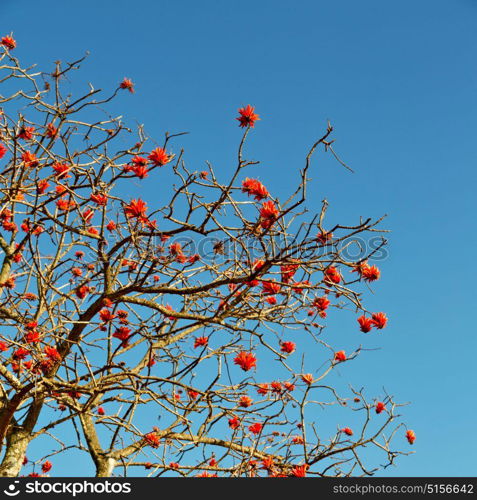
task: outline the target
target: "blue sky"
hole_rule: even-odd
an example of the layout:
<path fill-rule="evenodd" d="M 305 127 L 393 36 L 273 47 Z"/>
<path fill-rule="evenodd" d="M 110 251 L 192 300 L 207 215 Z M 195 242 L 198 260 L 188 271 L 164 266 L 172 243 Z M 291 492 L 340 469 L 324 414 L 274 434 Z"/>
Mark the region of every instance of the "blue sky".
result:
<path fill-rule="evenodd" d="M 330 219 L 354 223 L 359 216 L 389 215 L 384 225 L 391 230 L 388 258 L 378 264 L 384 273 L 367 302 L 372 310 L 386 310 L 391 320 L 388 328 L 367 343 L 367 347 L 381 347 L 342 369 L 341 377 L 357 386 L 364 385 L 378 392 L 384 387 L 399 400 L 413 403 L 404 409 L 405 421 L 416 431 L 415 455 L 400 460 L 396 468 L 386 470 L 386 476 L 475 476 L 477 463 L 475 354 L 477 345 L 474 322 L 476 269 L 473 261 L 476 245 L 476 146 L 477 86 L 476 55 L 477 3 L 473 0 L 434 0 L 387 2 L 376 0 L 326 2 L 321 0 L 281 1 L 115 1 L 48 2 L 4 0 L 0 7 L 1 33 L 13 31 L 19 45 L 16 54 L 26 63 L 35 63 L 47 70 L 55 59 L 72 60 L 89 50 L 91 54 L 79 79 L 90 80 L 100 87 L 114 87 L 124 75 L 134 79 L 137 94 L 120 96 L 115 108 L 129 120 L 144 123 L 148 134 L 161 140 L 164 132 L 190 131 L 180 144 L 187 148 L 186 160 L 191 169 L 201 169 L 206 159 L 225 172 L 230 166 L 240 134 L 234 119 L 238 107 L 251 102 L 261 117 L 249 146 L 249 156 L 262 160 L 259 175 L 272 193 L 286 193 L 312 141 L 321 135 L 329 118 L 335 128 L 336 149 L 357 173 L 351 174 L 320 154 L 313 164 L 313 188 L 308 207 L 317 211 L 324 196 L 330 201 Z M 329 323 L 333 329 L 349 328 L 349 323 Z M 346 335 L 357 335 L 352 328 Z"/>

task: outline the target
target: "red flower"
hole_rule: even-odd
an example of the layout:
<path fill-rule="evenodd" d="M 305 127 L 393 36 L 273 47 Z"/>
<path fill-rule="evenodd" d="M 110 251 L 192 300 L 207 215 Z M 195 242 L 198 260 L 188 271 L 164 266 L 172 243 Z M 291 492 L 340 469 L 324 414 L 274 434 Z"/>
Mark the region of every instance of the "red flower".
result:
<path fill-rule="evenodd" d="M 306 473 L 309 467 L 307 464 L 302 464 L 304 465 L 298 465 L 294 467 L 293 468 L 290 475 L 294 477 L 306 477 Z"/>
<path fill-rule="evenodd" d="M 28 343 L 36 343 L 40 341 L 40 336 L 39 332 L 35 330 L 30 330 L 32 331 L 28 331 L 25 335 L 25 341 Z"/>
<path fill-rule="evenodd" d="M 326 282 L 330 282 L 331 283 L 336 284 L 340 283 L 341 279 L 341 277 L 338 270 L 335 266 L 329 266 L 324 272 L 324 277 Z"/>
<path fill-rule="evenodd" d="M 285 264 L 280 267 L 281 275 L 281 281 L 285 283 L 289 283 L 293 278 L 295 274 L 299 268 L 299 264 L 297 263 L 295 264 Z"/>
<path fill-rule="evenodd" d="M 333 233 L 329 232 L 321 232 L 317 235 L 317 239 L 321 245 L 324 245 L 329 242 L 332 238 L 333 237 Z"/>
<path fill-rule="evenodd" d="M 273 201 L 267 201 L 262 203 L 262 206 L 260 210 L 260 224 L 262 228 L 267 229 L 271 227 L 276 221 L 278 217 L 279 212 Z"/>
<path fill-rule="evenodd" d="M 416 438 L 415 432 L 411 430 L 407 430 L 406 434 L 406 438 L 408 441 L 411 446 L 414 442 Z"/>
<path fill-rule="evenodd" d="M 235 364 L 241 367 L 243 371 L 249 371 L 251 368 L 256 367 L 256 357 L 251 353 L 245 352 L 241 352 L 235 357 L 234 362 Z"/>
<path fill-rule="evenodd" d="M 259 423 L 254 423 L 248 427 L 249 431 L 256 435 L 260 433 L 262 431 L 263 425 Z"/>
<path fill-rule="evenodd" d="M 345 433 L 346 435 L 351 436 L 353 435 L 353 432 L 351 428 L 347 427 L 346 427 L 342 429 L 341 428 L 341 432 Z"/>
<path fill-rule="evenodd" d="M 52 467 L 52 463 L 48 460 L 43 463 L 41 468 L 43 473 L 46 473 L 50 471 Z"/>
<path fill-rule="evenodd" d="M 291 392 L 295 390 L 295 385 L 289 382 L 284 382 L 283 384 L 285 389 L 290 392 Z"/>
<path fill-rule="evenodd" d="M 360 330 L 365 333 L 370 332 L 374 324 L 373 320 L 362 315 L 357 320 L 360 326 Z"/>
<path fill-rule="evenodd" d="M 379 402 L 376 404 L 375 411 L 378 415 L 379 414 L 386 410 L 385 404 L 383 402 Z"/>
<path fill-rule="evenodd" d="M 265 395 L 268 393 L 269 389 L 269 384 L 265 383 L 263 383 L 258 385 L 257 393 L 261 395 Z"/>
<path fill-rule="evenodd" d="M 154 432 L 150 432 L 144 436 L 144 438 L 147 444 L 154 448 L 157 448 L 160 444 L 160 437 Z"/>
<path fill-rule="evenodd" d="M 346 356 L 345 351 L 342 350 L 335 353 L 334 360 L 340 362 L 346 361 L 347 357 Z"/>
<path fill-rule="evenodd" d="M 196 348 L 209 345 L 208 344 L 208 337 L 202 336 L 204 337 L 197 337 L 195 340 L 194 344 L 194 348 Z"/>
<path fill-rule="evenodd" d="M 147 204 L 143 200 L 139 199 L 134 199 L 127 205 L 125 205 L 124 210 L 126 216 L 128 217 L 141 218 L 146 216 Z"/>
<path fill-rule="evenodd" d="M 285 353 L 290 354 L 294 352 L 296 348 L 296 344 L 293 342 L 289 341 L 285 341 L 281 343 L 281 351 Z"/>
<path fill-rule="evenodd" d="M 116 229 L 117 227 L 115 222 L 114 221 L 110 221 L 106 226 L 106 228 L 108 231 L 112 231 Z"/>
<path fill-rule="evenodd" d="M 240 428 L 240 422 L 238 418 L 236 417 L 235 417 L 228 420 L 228 424 L 231 429 L 236 430 L 239 426 Z"/>
<path fill-rule="evenodd" d="M 148 177 L 148 171 L 147 167 L 141 166 L 135 166 L 133 170 L 136 176 L 140 178 L 141 179 Z"/>
<path fill-rule="evenodd" d="M 0 342 L 0 352 L 4 352 L 8 350 L 9 348 L 9 347 L 5 342 L 1 341 Z"/>
<path fill-rule="evenodd" d="M 162 166 L 166 164 L 170 161 L 172 157 L 167 154 L 165 149 L 160 147 L 159 147 L 150 152 L 148 158 L 151 162 L 152 161 L 155 166 Z"/>
<path fill-rule="evenodd" d="M 386 326 L 388 319 L 385 314 L 385 313 L 380 312 L 378 313 L 373 313 L 372 316 L 372 323 L 377 327 L 375 328 L 382 329 Z"/>
<path fill-rule="evenodd" d="M 71 177 L 68 173 L 70 169 L 70 166 L 64 163 L 56 162 L 52 165 L 52 167 L 58 179 L 63 178 L 65 179 Z"/>
<path fill-rule="evenodd" d="M 263 293 L 265 294 L 269 294 L 273 295 L 279 293 L 281 289 L 281 285 L 280 284 L 273 281 L 264 281 L 263 283 L 262 281 Z"/>
<path fill-rule="evenodd" d="M 302 381 L 308 385 L 311 385 L 313 382 L 313 375 L 311 374 L 302 374 L 301 377 Z"/>
<path fill-rule="evenodd" d="M 19 132 L 17 137 L 24 140 L 31 140 L 33 137 L 35 130 L 35 128 L 30 126 L 31 127 L 22 127 Z"/>
<path fill-rule="evenodd" d="M 250 197 L 250 195 L 254 196 L 255 200 L 259 201 L 270 196 L 266 188 L 260 181 L 253 179 L 246 178 L 242 183 L 242 192 L 247 193 Z"/>
<path fill-rule="evenodd" d="M 122 341 L 122 345 L 125 346 L 128 344 L 128 341 L 130 337 L 130 332 L 132 331 L 128 328 L 123 326 L 124 327 L 119 327 L 117 331 L 112 336 Z"/>
<path fill-rule="evenodd" d="M 119 86 L 121 89 L 125 89 L 129 91 L 130 93 L 134 93 L 134 85 L 132 81 L 128 78 L 125 77 L 120 83 Z"/>
<path fill-rule="evenodd" d="M 108 198 L 105 194 L 101 193 L 97 193 L 95 194 L 91 194 L 90 199 L 92 201 L 98 205 L 101 206 L 106 206 L 107 204 Z"/>
<path fill-rule="evenodd" d="M 76 294 L 78 298 L 83 299 L 86 297 L 90 290 L 88 286 L 87 285 L 83 285 L 76 290 Z"/>
<path fill-rule="evenodd" d="M 191 389 L 190 388 L 187 392 L 190 399 L 195 400 L 199 395 L 199 393 L 198 392 Z"/>
<path fill-rule="evenodd" d="M 239 406 L 242 407 L 246 408 L 251 406 L 253 402 L 253 401 L 250 397 L 246 396 L 242 396 L 239 401 Z"/>
<path fill-rule="evenodd" d="M 36 189 L 38 194 L 44 194 L 44 193 L 49 186 L 50 188 L 50 185 L 46 179 L 43 179 L 37 182 L 37 189 Z"/>
<path fill-rule="evenodd" d="M 103 416 L 105 415 L 105 411 L 103 407 L 101 406 L 99 407 L 98 407 L 97 411 L 98 415 Z"/>
<path fill-rule="evenodd" d="M 16 42 L 13 38 L 12 36 L 7 35 L 3 37 L 2 36 L 0 43 L 2 45 L 10 50 L 12 50 L 16 48 Z"/>
<path fill-rule="evenodd" d="M 380 275 L 380 270 L 375 266 L 367 266 L 363 268 L 361 272 L 361 276 L 365 279 L 365 281 L 371 282 L 379 279 Z"/>
<path fill-rule="evenodd" d="M 107 309 L 102 309 L 99 314 L 102 321 L 106 323 L 111 321 L 117 316 Z"/>
<path fill-rule="evenodd" d="M 35 154 L 30 152 L 31 151 L 26 151 L 22 154 L 21 158 L 25 165 L 29 167 L 34 167 L 38 166 L 39 162 L 39 161 Z"/>
<path fill-rule="evenodd" d="M 313 306 L 317 308 L 320 311 L 324 311 L 329 307 L 330 303 L 330 302 L 326 296 L 321 296 L 323 297 L 318 297 L 314 299 L 313 304 Z"/>
<path fill-rule="evenodd" d="M 274 463 L 273 457 L 268 457 L 263 460 L 262 461 L 262 468 L 269 471 L 273 468 L 275 464 Z"/>
<path fill-rule="evenodd" d="M 49 138 L 54 138 L 57 136 L 58 132 L 58 128 L 53 125 L 53 123 L 49 123 L 46 128 L 46 136 Z"/>
<path fill-rule="evenodd" d="M 61 356 L 60 354 L 55 347 L 46 346 L 44 349 L 44 351 L 47 357 L 48 358 L 52 361 L 61 361 Z"/>
<path fill-rule="evenodd" d="M 280 382 L 278 381 L 273 381 L 271 384 L 272 391 L 277 394 L 280 394 L 282 390 L 282 386 Z"/>
<path fill-rule="evenodd" d="M 57 206 L 59 210 L 68 211 L 74 208 L 76 205 L 74 200 L 70 200 L 60 199 L 56 201 L 56 206 Z"/>
<path fill-rule="evenodd" d="M 260 120 L 259 115 L 255 113 L 255 108 L 249 105 L 238 110 L 240 116 L 235 119 L 239 121 L 239 127 L 248 127 L 246 126 L 254 127 L 256 121 Z"/>
<path fill-rule="evenodd" d="M 6 154 L 7 150 L 5 146 L 1 143 L 0 144 L 0 159 Z"/>
<path fill-rule="evenodd" d="M 16 360 L 23 360 L 28 356 L 30 355 L 30 351 L 24 348 L 18 348 L 13 354 L 13 358 Z"/>

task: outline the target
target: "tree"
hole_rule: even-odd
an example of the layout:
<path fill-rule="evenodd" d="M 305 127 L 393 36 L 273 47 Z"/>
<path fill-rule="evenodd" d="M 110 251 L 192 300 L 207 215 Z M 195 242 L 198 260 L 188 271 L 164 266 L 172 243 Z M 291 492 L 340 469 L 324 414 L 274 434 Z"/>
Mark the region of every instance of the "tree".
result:
<path fill-rule="evenodd" d="M 326 200 L 319 214 L 309 220 L 304 207 L 312 155 L 321 147 L 344 165 L 334 151 L 331 124 L 308 152 L 295 190 L 285 202 L 276 199 L 258 179 L 246 177 L 247 168 L 260 162 L 245 159 L 245 143 L 259 118 L 252 106 L 239 109 L 238 124 L 242 132 L 234 169 L 227 182 L 209 166 L 202 173 L 187 169 L 183 150 L 173 153 L 173 144 L 182 134 L 166 134 L 162 147 L 153 145 L 140 125 L 135 132 L 103 110 L 119 92 L 134 91 L 133 81 L 125 78 L 110 96 L 91 86 L 84 95 L 64 94 L 66 80 L 84 61 L 56 65 L 51 75 L 22 67 L 12 53 L 17 43 L 9 36 L 2 38 L 0 113 L 1 269 L 0 273 L 1 377 L 0 440 L 3 450 L 0 474 L 6 476 L 49 471 L 59 455 L 73 450 L 90 454 L 98 476 L 127 475 L 133 468 L 151 474 L 248 476 L 371 475 L 378 467 L 365 465 L 362 453 L 371 447 L 383 453 L 390 465 L 401 452 L 391 448 L 391 440 L 404 424 L 396 422 L 398 406 L 388 394 L 378 401 L 351 387 L 344 396 L 324 380 L 337 367 L 358 357 L 360 349 L 348 354 L 323 340 L 327 311 L 353 307 L 362 332 L 386 327 L 386 314 L 367 312 L 362 302 L 362 285 L 379 279 L 379 269 L 367 262 L 387 243 L 381 235 L 379 245 L 354 262 L 347 259 L 345 250 L 351 238 L 363 234 L 380 235 L 379 220 L 360 220 L 358 224 L 325 228 Z M 134 183 L 164 176 L 166 169 L 174 178 L 167 203 L 144 201 Z M 312 419 L 315 407 L 345 410 L 349 427 L 338 426 L 331 435 L 323 435 Z M 31 441 L 49 437 L 55 448 L 32 463 L 25 457 Z M 314 346 L 312 360 L 298 354 L 304 341 Z"/>

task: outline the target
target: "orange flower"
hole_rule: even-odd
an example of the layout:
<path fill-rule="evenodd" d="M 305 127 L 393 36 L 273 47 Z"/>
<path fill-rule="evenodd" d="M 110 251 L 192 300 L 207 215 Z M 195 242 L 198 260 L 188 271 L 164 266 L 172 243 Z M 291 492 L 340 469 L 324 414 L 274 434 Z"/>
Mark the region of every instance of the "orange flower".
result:
<path fill-rule="evenodd" d="M 338 270 L 335 266 L 329 266 L 324 272 L 325 283 L 326 282 L 336 284 L 340 283 L 341 279 L 341 277 Z"/>
<path fill-rule="evenodd" d="M 171 160 L 171 156 L 169 156 L 164 148 L 159 147 L 150 152 L 148 158 L 151 162 L 152 161 L 155 166 L 162 166 L 166 164 Z"/>
<path fill-rule="evenodd" d="M 52 167 L 58 179 L 62 178 L 65 179 L 71 177 L 68 173 L 71 167 L 64 163 L 57 162 L 52 165 Z"/>
<path fill-rule="evenodd" d="M 375 411 L 378 415 L 379 414 L 386 410 L 385 404 L 383 402 L 379 402 L 376 404 Z"/>
<path fill-rule="evenodd" d="M 44 351 L 47 357 L 52 361 L 61 361 L 61 356 L 59 352 L 58 352 L 56 348 L 48 346 L 47 345 L 44 349 Z"/>
<path fill-rule="evenodd" d="M 313 375 L 311 374 L 302 374 L 301 377 L 302 381 L 308 385 L 311 385 L 313 382 Z"/>
<path fill-rule="evenodd" d="M 381 329 L 383 329 L 387 324 L 388 319 L 385 314 L 386 313 L 380 312 L 378 313 L 373 313 L 372 316 L 372 322 L 376 328 Z"/>
<path fill-rule="evenodd" d="M 24 348 L 18 348 L 13 354 L 13 358 L 16 360 L 23 360 L 28 356 L 30 355 L 30 351 Z"/>
<path fill-rule="evenodd" d="M 42 472 L 45 473 L 49 472 L 50 471 L 52 467 L 52 463 L 51 462 L 47 460 L 42 465 Z"/>
<path fill-rule="evenodd" d="M 102 309 L 99 314 L 101 321 L 106 322 L 104 323 L 110 322 L 117 316 L 107 309 Z"/>
<path fill-rule="evenodd" d="M 406 434 L 406 438 L 408 441 L 411 446 L 414 442 L 416 438 L 416 436 L 413 430 L 407 430 Z"/>
<path fill-rule="evenodd" d="M 307 464 L 302 464 L 304 465 L 298 465 L 294 467 L 293 468 L 290 475 L 294 477 L 305 477 L 306 475 L 306 473 L 309 467 Z"/>
<path fill-rule="evenodd" d="M 346 427 L 342 429 L 341 428 L 341 432 L 345 433 L 346 435 L 351 436 L 353 435 L 353 432 L 351 428 L 347 427 Z"/>
<path fill-rule="evenodd" d="M 365 280 L 366 281 L 371 282 L 379 279 L 380 275 L 380 270 L 375 266 L 367 266 L 363 269 L 362 270 L 361 275 Z"/>
<path fill-rule="evenodd" d="M 251 406 L 253 402 L 253 401 L 250 397 L 246 396 L 242 396 L 239 401 L 239 406 L 242 407 L 246 408 Z"/>
<path fill-rule="evenodd" d="M 269 294 L 273 295 L 279 293 L 281 289 L 281 285 L 280 284 L 273 281 L 264 281 L 263 283 L 262 281 L 263 293 L 265 294 Z"/>
<path fill-rule="evenodd" d="M 260 423 L 255 423 L 251 425 L 248 428 L 250 432 L 256 435 L 260 433 L 262 431 L 263 425 Z"/>
<path fill-rule="evenodd" d="M 359 316 L 357 320 L 360 326 L 360 330 L 365 333 L 370 332 L 374 324 L 373 320 L 369 318 L 368 318 L 363 315 L 364 316 Z"/>
<path fill-rule="evenodd" d="M 329 232 L 321 232 L 317 235 L 317 239 L 320 244 L 323 245 L 327 244 L 332 238 L 333 237 L 333 233 Z"/>
<path fill-rule="evenodd" d="M 134 93 L 134 86 L 133 81 L 126 77 L 120 82 L 119 87 L 122 89 L 128 90 L 130 93 Z"/>
<path fill-rule="evenodd" d="M 101 206 L 106 206 L 108 199 L 108 198 L 105 194 L 101 193 L 97 193 L 95 194 L 91 194 L 90 199 L 92 201 L 98 205 Z"/>
<path fill-rule="evenodd" d="M 263 185 L 260 181 L 253 179 L 246 178 L 242 183 L 242 192 L 247 193 L 250 197 L 250 195 L 254 196 L 255 200 L 259 201 L 268 197 L 269 197 L 268 189 Z"/>
<path fill-rule="evenodd" d="M 246 105 L 248 106 L 238 109 L 240 116 L 235 119 L 239 121 L 239 127 L 254 127 L 256 121 L 260 120 L 259 115 L 255 113 L 255 108 L 250 105 Z"/>
<path fill-rule="evenodd" d="M 5 35 L 7 36 L 2 37 L 0 43 L 3 46 L 10 50 L 12 50 L 16 48 L 17 44 L 13 37 L 9 35 Z"/>
<path fill-rule="evenodd" d="M 46 179 L 43 179 L 37 182 L 37 189 L 36 189 L 38 194 L 44 194 L 44 193 L 50 186 L 50 185 Z"/>
<path fill-rule="evenodd" d="M 22 127 L 19 132 L 17 136 L 19 138 L 25 140 L 31 140 L 33 137 L 36 128 L 29 126 L 26 127 Z"/>
<path fill-rule="evenodd" d="M 0 159 L 6 154 L 7 150 L 5 146 L 1 143 L 0 144 Z"/>
<path fill-rule="evenodd" d="M 256 367 L 256 358 L 252 353 L 246 352 L 240 352 L 234 359 L 234 363 L 242 368 L 243 371 L 248 371 L 252 368 Z"/>
<path fill-rule="evenodd" d="M 126 216 L 129 217 L 140 218 L 146 216 L 147 204 L 143 200 L 139 199 L 134 199 L 127 205 L 125 205 L 124 210 Z"/>
<path fill-rule="evenodd" d="M 298 263 L 295 263 L 291 264 L 285 264 L 280 267 L 281 277 L 281 281 L 285 283 L 289 283 L 293 278 L 295 274 L 299 268 L 300 267 Z"/>
<path fill-rule="evenodd" d="M 231 429 L 235 430 L 240 426 L 240 422 L 238 418 L 236 417 L 234 417 L 228 420 L 228 424 Z"/>
<path fill-rule="evenodd" d="M 278 217 L 279 212 L 273 201 L 267 201 L 262 203 L 262 206 L 260 210 L 260 224 L 262 228 L 267 229 L 271 227 L 276 221 Z"/>
<path fill-rule="evenodd" d="M 258 385 L 257 393 L 261 395 L 265 395 L 268 393 L 269 389 L 269 384 L 265 383 L 263 383 Z"/>
<path fill-rule="evenodd" d="M 334 360 L 340 362 L 346 361 L 347 357 L 346 356 L 345 351 L 342 350 L 335 353 Z"/>
<path fill-rule="evenodd" d="M 320 311 L 324 311 L 329 307 L 330 303 L 330 302 L 326 296 L 321 296 L 323 297 L 319 297 L 315 298 L 312 305 L 318 309 Z"/>
<path fill-rule="evenodd" d="M 58 134 L 58 128 L 53 125 L 53 123 L 49 123 L 46 128 L 46 136 L 49 138 L 55 138 Z"/>
<path fill-rule="evenodd" d="M 157 448 L 160 444 L 160 438 L 155 432 L 151 432 L 143 436 L 147 444 L 154 448 Z"/>
<path fill-rule="evenodd" d="M 195 340 L 194 344 L 194 348 L 197 348 L 203 346 L 207 346 L 208 344 L 208 337 L 202 336 L 204 337 L 197 337 Z"/>
<path fill-rule="evenodd" d="M 296 344 L 293 342 L 289 341 L 285 341 L 281 343 L 281 351 L 285 353 L 290 354 L 294 352 L 296 348 Z"/>
<path fill-rule="evenodd" d="M 35 154 L 30 152 L 31 151 L 26 151 L 22 154 L 21 158 L 25 165 L 29 167 L 35 167 L 39 165 L 39 161 Z"/>
<path fill-rule="evenodd" d="M 76 294 L 78 298 L 83 299 L 86 297 L 90 290 L 88 286 L 84 285 L 83 285 L 76 290 Z"/>

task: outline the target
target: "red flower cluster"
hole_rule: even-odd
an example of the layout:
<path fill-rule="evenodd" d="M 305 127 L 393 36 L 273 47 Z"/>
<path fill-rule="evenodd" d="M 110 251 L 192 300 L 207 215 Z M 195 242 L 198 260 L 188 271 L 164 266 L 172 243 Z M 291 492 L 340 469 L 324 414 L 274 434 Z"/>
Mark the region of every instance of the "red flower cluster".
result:
<path fill-rule="evenodd" d="M 407 430 L 406 434 L 406 438 L 408 441 L 411 446 L 414 442 L 416 438 L 415 432 L 411 430 Z"/>
<path fill-rule="evenodd" d="M 281 343 L 281 351 L 285 353 L 290 354 L 294 352 L 296 348 L 296 344 L 293 342 L 289 341 L 285 341 Z"/>
<path fill-rule="evenodd" d="M 345 433 L 346 435 L 351 436 L 353 435 L 353 432 L 351 428 L 347 427 L 346 427 L 342 429 L 341 428 L 341 432 Z"/>
<path fill-rule="evenodd" d="M 247 193 L 250 197 L 250 195 L 254 196 L 255 200 L 259 201 L 268 197 L 269 197 L 269 193 L 265 186 L 259 181 L 255 179 L 246 178 L 242 183 L 242 192 Z"/>
<path fill-rule="evenodd" d="M 278 217 L 279 213 L 278 209 L 272 201 L 267 201 L 262 203 L 262 206 L 260 210 L 260 224 L 262 228 L 267 229 L 271 227 L 276 221 Z"/>
<path fill-rule="evenodd" d="M 147 444 L 154 448 L 157 448 L 160 444 L 160 438 L 155 432 L 151 432 L 143 436 Z"/>
<path fill-rule="evenodd" d="M 209 345 L 208 344 L 208 337 L 202 336 L 204 337 L 197 337 L 195 340 L 194 344 L 194 348 L 196 348 Z"/>
<path fill-rule="evenodd" d="M 241 367 L 243 371 L 248 371 L 253 368 L 256 367 L 256 358 L 252 353 L 244 352 L 240 352 L 234 359 L 234 364 L 235 364 Z"/>
<path fill-rule="evenodd" d="M 365 333 L 369 332 L 374 326 L 378 329 L 383 329 L 387 324 L 388 319 L 384 312 L 379 312 L 377 313 L 373 313 L 371 318 L 368 318 L 363 315 L 357 318 L 357 320 L 360 326 L 360 330 Z"/>
<path fill-rule="evenodd" d="M 386 410 L 385 404 L 382 402 L 378 402 L 375 407 L 375 410 L 376 414 L 379 414 Z"/>
<path fill-rule="evenodd" d="M 365 261 L 356 266 L 353 272 L 357 272 L 365 281 L 370 282 L 378 280 L 380 276 L 380 270 L 375 266 L 371 266 Z"/>
<path fill-rule="evenodd" d="M 329 266 L 324 272 L 325 283 L 326 282 L 333 284 L 337 284 L 341 282 L 341 277 L 338 269 L 334 266 Z"/>
<path fill-rule="evenodd" d="M 162 166 L 166 164 L 171 160 L 171 156 L 169 156 L 164 148 L 159 147 L 155 149 L 149 154 L 148 159 L 156 166 Z"/>
<path fill-rule="evenodd" d="M 14 40 L 12 36 L 8 35 L 5 36 L 0 39 L 0 44 L 10 50 L 11 50 L 15 49 L 17 45 L 15 40 Z"/>
<path fill-rule="evenodd" d="M 238 109 L 240 116 L 235 119 L 239 121 L 239 127 L 247 127 L 249 126 L 253 128 L 256 121 L 260 120 L 259 115 L 255 113 L 255 108 L 250 105 L 246 105 L 248 106 Z"/>
<path fill-rule="evenodd" d="M 135 92 L 134 91 L 134 86 L 133 81 L 126 77 L 120 82 L 119 87 L 122 89 L 128 90 L 131 93 Z"/>
<path fill-rule="evenodd" d="M 256 435 L 260 433 L 262 431 L 263 425 L 259 423 L 255 423 L 251 425 L 248 428 L 250 432 Z"/>
<path fill-rule="evenodd" d="M 1 143 L 0 144 L 0 159 L 6 154 L 7 150 L 5 146 Z"/>
<path fill-rule="evenodd" d="M 335 353 L 334 360 L 338 362 L 342 362 L 346 361 L 347 357 L 346 356 L 345 351 L 342 350 Z"/>

